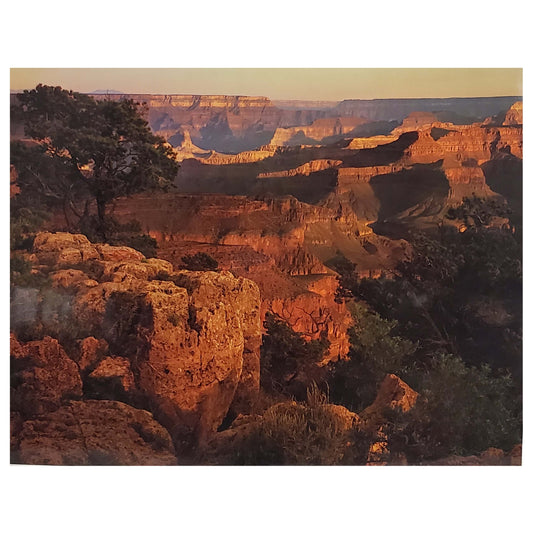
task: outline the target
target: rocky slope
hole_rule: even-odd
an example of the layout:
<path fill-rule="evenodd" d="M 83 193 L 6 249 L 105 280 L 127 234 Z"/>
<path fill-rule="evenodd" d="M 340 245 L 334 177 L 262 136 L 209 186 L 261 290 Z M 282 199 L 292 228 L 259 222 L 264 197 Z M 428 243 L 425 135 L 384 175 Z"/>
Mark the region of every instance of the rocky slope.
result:
<path fill-rule="evenodd" d="M 250 280 L 236 277 L 228 272 L 201 272 L 175 271 L 170 263 L 160 259 L 148 259 L 131 248 L 92 244 L 84 236 L 65 233 L 39 233 L 35 239 L 32 253 L 23 255 L 35 270 L 51 280 L 40 288 L 17 286 L 12 295 L 12 328 L 19 335 L 44 339 L 21 344 L 12 339 L 12 407 L 19 421 L 15 450 L 22 462 L 94 464 L 91 449 L 99 457 L 103 453 L 110 462 L 123 464 L 168 464 L 173 450 L 166 431 L 148 415 L 129 406 L 115 405 L 121 402 L 149 409 L 170 434 L 178 452 L 216 430 L 231 407 L 245 412 L 259 389 L 259 350 L 261 342 L 260 299 L 258 287 Z M 113 449 L 113 439 L 104 446 L 108 439 L 105 432 L 120 431 L 133 435 L 131 428 L 136 419 L 140 436 L 156 434 L 164 454 L 151 456 L 143 447 L 129 450 Z M 69 412 L 75 422 L 57 426 Z M 108 419 L 109 423 L 99 430 L 100 420 Z M 32 449 L 49 449 L 44 456 Z M 65 449 L 55 441 L 68 440 Z M 78 446 L 81 438 L 85 439 L 85 448 Z M 68 433 L 72 423 L 75 431 Z"/>
<path fill-rule="evenodd" d="M 357 222 L 339 217 L 332 231 L 332 215 L 331 210 L 305 205 L 292 198 L 261 200 L 215 195 L 193 195 L 165 194 L 155 198 L 151 195 L 139 195 L 116 203 L 114 214 L 122 221 L 137 219 L 145 230 L 158 240 L 159 255 L 178 266 L 182 256 L 200 251 L 210 253 L 222 267 L 254 280 L 261 290 L 261 315 L 263 319 L 269 310 L 283 317 L 297 331 L 304 334 L 308 339 L 316 339 L 325 333 L 331 344 L 328 359 L 335 359 L 345 356 L 348 350 L 348 338 L 347 331 L 351 324 L 351 317 L 344 305 L 335 302 L 336 277 L 311 250 L 310 239 L 321 230 L 322 236 L 322 256 L 335 256 L 335 232 L 344 227 L 344 232 L 357 230 Z M 365 252 L 370 261 L 377 261 L 374 256 Z"/>

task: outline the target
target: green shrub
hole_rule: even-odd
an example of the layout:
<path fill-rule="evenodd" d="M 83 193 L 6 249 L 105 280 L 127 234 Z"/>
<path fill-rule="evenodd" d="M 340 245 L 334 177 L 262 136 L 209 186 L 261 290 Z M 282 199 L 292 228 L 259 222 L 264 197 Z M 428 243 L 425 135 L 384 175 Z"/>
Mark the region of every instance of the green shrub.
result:
<path fill-rule="evenodd" d="M 44 222 L 48 216 L 47 212 L 37 207 L 29 207 L 22 202 L 20 198 L 13 198 L 11 202 L 10 231 L 10 247 L 11 251 L 20 250 L 30 251 L 33 245 L 35 233 L 41 229 Z"/>
<path fill-rule="evenodd" d="M 186 255 L 181 258 L 183 264 L 183 268 L 188 270 L 199 271 L 206 271 L 210 270 L 215 271 L 218 269 L 218 262 L 212 257 L 210 255 L 203 252 L 199 252 L 193 255 Z"/>
<path fill-rule="evenodd" d="M 386 373 L 391 373 L 402 376 L 412 364 L 412 357 L 416 349 L 416 345 L 410 341 L 394 334 L 398 326 L 397 322 L 384 319 L 361 303 L 351 303 L 350 308 L 354 318 L 355 324 L 350 331 L 350 337 L 351 345 L 348 360 L 331 363 L 329 370 L 330 393 L 334 402 L 344 405 L 354 411 L 358 412 L 368 406 L 374 399 L 378 388 Z"/>
<path fill-rule="evenodd" d="M 410 381 L 420 395 L 413 409 L 407 413 L 398 416 L 388 429 L 391 435 L 389 439 L 392 448 L 406 452 L 410 461 L 423 462 L 455 454 L 462 455 L 478 454 L 491 446 L 507 450 L 521 441 L 521 399 L 509 375 L 495 375 L 486 364 L 478 368 L 468 366 L 458 358 L 450 355 L 443 355 L 435 358 L 429 371 L 414 374 Z"/>
<path fill-rule="evenodd" d="M 12 252 L 10 260 L 10 273 L 11 287 L 17 286 L 22 287 L 32 287 L 37 289 L 49 286 L 51 282 L 47 276 L 40 272 L 32 272 L 33 267 L 32 263 L 27 260 L 22 256 Z"/>
<path fill-rule="evenodd" d="M 294 331 L 288 324 L 273 313 L 267 313 L 264 324 L 266 331 L 261 348 L 261 378 L 262 386 L 268 391 L 274 391 L 287 394 L 287 381 L 294 379 L 295 375 L 302 371 L 309 370 L 316 366 L 316 362 L 320 361 L 329 347 L 329 341 L 325 338 L 310 341 L 306 341 L 301 334 Z"/>

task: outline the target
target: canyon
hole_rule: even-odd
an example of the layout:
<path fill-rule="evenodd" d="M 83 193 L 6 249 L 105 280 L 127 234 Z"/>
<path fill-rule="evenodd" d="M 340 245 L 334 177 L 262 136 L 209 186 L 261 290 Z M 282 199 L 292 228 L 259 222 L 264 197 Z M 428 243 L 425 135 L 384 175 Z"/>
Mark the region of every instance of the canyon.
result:
<path fill-rule="evenodd" d="M 116 226 L 132 227 L 156 244 L 156 258 L 127 245 L 102 243 L 70 228 L 70 219 L 98 216 L 95 207 L 78 200 L 53 211 L 29 244 L 12 255 L 40 283 L 13 285 L 11 299 L 11 430 L 12 461 L 30 464 L 133 464 L 156 465 L 191 464 L 221 464 L 252 435 L 280 413 L 302 416 L 308 408 L 330 418 L 345 453 L 354 430 L 370 437 L 363 464 L 408 464 L 404 454 L 389 451 L 387 423 L 391 408 L 406 414 L 413 409 L 420 394 L 393 373 L 387 373 L 376 391 L 375 401 L 357 413 L 326 401 L 304 405 L 281 395 L 264 398 L 261 383 L 261 356 L 268 316 L 275 315 L 303 343 L 324 342 L 325 349 L 311 366 L 320 373 L 351 360 L 355 320 L 351 302 L 340 295 L 342 262 L 353 265 L 358 279 L 392 280 L 401 264 L 413 258 L 412 231 L 433 236 L 447 228 L 464 232 L 466 221 L 447 216 L 467 199 L 491 200 L 511 211 L 491 218 L 486 226 L 513 230 L 522 218 L 522 101 L 516 97 L 461 99 L 351 100 L 340 102 L 274 101 L 258 96 L 131 95 L 111 94 L 94 97 L 114 101 L 130 98 L 143 104 L 150 129 L 164 138 L 179 167 L 175 181 L 164 190 L 148 190 L 112 199 L 107 214 Z M 489 449 L 484 455 L 468 457 L 466 464 L 518 464 L 520 452 Z M 217 267 L 187 270 L 185 258 L 196 254 L 213 260 Z M 295 370 L 287 379 L 306 387 L 313 385 L 310 377 Z M 21 193 L 14 166 L 10 176 L 11 196 L 15 201 Z M 12 138 L 24 138 L 19 124 L 13 123 Z M 454 464 L 462 459 L 447 457 L 434 464 Z"/>
<path fill-rule="evenodd" d="M 513 97 L 419 99 L 347 100 L 340 102 L 274 101 L 262 96 L 111 94 L 94 94 L 94 98 L 111 100 L 132 99 L 146 105 L 148 122 L 154 132 L 163 136 L 174 146 L 179 146 L 187 131 L 196 145 L 202 149 L 233 153 L 256 149 L 263 145 L 285 143 L 292 145 L 307 144 L 299 141 L 309 138 L 313 144 L 328 138 L 356 131 L 356 136 L 366 136 L 389 132 L 396 122 L 400 122 L 412 112 L 434 112 L 441 120 L 469 124 L 504 111 L 521 98 Z M 17 97 L 12 94 L 12 101 Z"/>

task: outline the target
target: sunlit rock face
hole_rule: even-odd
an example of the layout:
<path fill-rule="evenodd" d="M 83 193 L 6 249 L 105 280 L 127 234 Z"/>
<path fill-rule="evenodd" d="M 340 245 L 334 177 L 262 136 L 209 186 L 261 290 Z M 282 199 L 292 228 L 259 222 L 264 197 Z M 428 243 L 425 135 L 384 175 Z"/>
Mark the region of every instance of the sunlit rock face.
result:
<path fill-rule="evenodd" d="M 504 119 L 503 124 L 504 126 L 511 125 L 523 125 L 523 103 L 520 101 L 513 104 L 507 112 Z"/>
<path fill-rule="evenodd" d="M 384 253 L 368 252 L 358 240 L 359 231 L 357 220 L 327 208 L 304 204 L 293 198 L 258 200 L 217 195 L 174 195 L 158 196 L 157 200 L 148 195 L 138 195 L 118 202 L 114 213 L 123 220 L 138 219 L 142 225 L 159 243 L 159 255 L 179 267 L 181 258 L 188 253 L 203 252 L 213 255 L 221 267 L 253 280 L 260 287 L 262 320 L 269 310 L 279 315 L 308 340 L 317 339 L 325 335 L 331 344 L 327 359 L 336 359 L 347 355 L 349 347 L 348 330 L 352 323 L 350 314 L 344 304 L 335 301 L 337 286 L 336 274 L 323 263 L 328 258 L 334 257 L 338 248 L 336 239 L 343 240 L 341 246 L 354 247 L 359 255 L 367 257 L 368 268 L 378 271 L 380 263 L 392 260 Z"/>
<path fill-rule="evenodd" d="M 174 447 L 168 431 L 155 421 L 150 413 L 144 410 L 136 409 L 122 402 L 103 400 L 88 400 L 86 401 L 73 401 L 52 412 L 47 413 L 36 419 L 32 419 L 23 423 L 19 435 L 17 462 L 38 465 L 152 465 L 171 466 L 177 463 Z"/>
<path fill-rule="evenodd" d="M 296 126 L 288 128 L 277 128 L 269 144 L 276 146 L 290 146 L 306 144 L 317 144 L 330 137 L 341 136 L 348 134 L 359 126 L 367 122 L 367 120 L 359 117 L 320 118 L 307 126 Z"/>
<path fill-rule="evenodd" d="M 253 281 L 225 272 L 193 272 L 173 269 L 171 264 L 161 259 L 148 259 L 132 248 L 93 244 L 85 236 L 66 233 L 41 233 L 36 236 L 32 253 L 25 256 L 32 264 L 35 271 L 46 273 L 54 280 L 55 285 L 38 290 L 30 302 L 23 293 L 14 293 L 12 305 L 15 310 L 23 302 L 27 313 L 21 318 L 14 312 L 14 327 L 20 328 L 23 317 L 27 328 L 43 327 L 66 337 L 71 345 L 76 340 L 75 361 L 66 355 L 56 340 L 48 337 L 13 349 L 16 359 L 25 362 L 20 375 L 21 385 L 15 392 L 15 404 L 26 410 L 30 406 L 39 414 L 60 406 L 63 399 L 81 398 L 81 372 L 90 391 L 105 392 L 112 384 L 121 395 L 135 391 L 152 404 L 167 427 L 179 426 L 182 432 L 197 439 L 217 429 L 234 401 L 243 407 L 259 390 L 259 350 L 261 343 L 261 305 L 259 289 Z M 34 309 L 27 309 L 32 301 Z"/>

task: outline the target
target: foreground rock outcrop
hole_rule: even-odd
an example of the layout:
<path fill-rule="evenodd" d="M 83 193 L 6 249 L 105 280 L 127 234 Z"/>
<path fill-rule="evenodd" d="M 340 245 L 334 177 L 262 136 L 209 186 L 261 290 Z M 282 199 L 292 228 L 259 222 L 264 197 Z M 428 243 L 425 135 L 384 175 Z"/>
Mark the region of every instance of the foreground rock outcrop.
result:
<path fill-rule="evenodd" d="M 155 421 L 150 413 L 119 402 L 102 400 L 88 400 L 86 401 L 74 401 L 54 411 L 24 422 L 19 437 L 18 461 L 25 464 L 81 465 L 176 465 L 175 451 L 168 431 Z"/>
<path fill-rule="evenodd" d="M 19 343 L 15 337 L 11 335 L 12 392 L 11 397 L 12 409 L 26 416 L 38 415 L 58 408 L 64 400 L 82 398 L 82 382 L 78 368 L 75 362 L 69 358 L 57 340 L 47 336 L 42 341 L 34 341 L 23 344 Z"/>
<path fill-rule="evenodd" d="M 229 272 L 175 271 L 170 263 L 159 259 L 148 259 L 132 248 L 92 244 L 84 236 L 65 233 L 41 233 L 36 236 L 32 252 L 23 256 L 32 263 L 33 271 L 47 276 L 53 283 L 38 289 L 19 288 L 13 293 L 12 309 L 25 308 L 24 314 L 13 313 L 13 326 L 22 336 L 45 331 L 61 340 L 46 335 L 43 340 L 21 343 L 12 337 L 12 406 L 25 419 L 54 412 L 71 399 L 82 399 L 82 392 L 92 398 L 127 401 L 135 405 L 146 405 L 170 431 L 175 442 L 194 442 L 217 429 L 232 406 L 240 411 L 246 411 L 259 389 L 259 351 L 261 343 L 260 298 L 258 286 L 248 279 L 236 277 Z M 91 413 L 99 406 L 91 403 Z"/>

